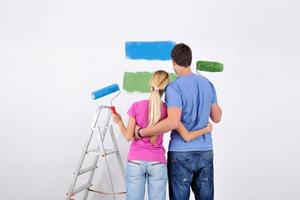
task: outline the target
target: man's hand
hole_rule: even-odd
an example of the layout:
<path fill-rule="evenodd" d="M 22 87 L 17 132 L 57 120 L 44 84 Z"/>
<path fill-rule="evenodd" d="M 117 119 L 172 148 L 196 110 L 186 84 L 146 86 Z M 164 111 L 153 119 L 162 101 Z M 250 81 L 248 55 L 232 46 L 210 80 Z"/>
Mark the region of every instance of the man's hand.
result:
<path fill-rule="evenodd" d="M 209 121 L 207 124 L 206 131 L 208 132 L 212 132 L 213 128 L 211 123 Z"/>
<path fill-rule="evenodd" d="M 136 139 L 140 139 L 140 137 L 138 135 L 138 130 L 142 127 L 140 127 L 137 125 L 135 125 L 134 138 Z"/>

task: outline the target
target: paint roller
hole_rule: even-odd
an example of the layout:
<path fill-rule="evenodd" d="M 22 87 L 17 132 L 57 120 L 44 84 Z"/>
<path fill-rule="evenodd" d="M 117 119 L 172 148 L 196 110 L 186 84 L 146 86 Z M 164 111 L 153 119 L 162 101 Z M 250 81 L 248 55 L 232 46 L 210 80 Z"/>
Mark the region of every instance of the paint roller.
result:
<path fill-rule="evenodd" d="M 115 114 L 119 114 L 116 111 L 115 106 L 112 105 L 112 101 L 120 94 L 120 90 L 118 84 L 113 84 L 98 90 L 91 93 L 92 99 L 94 99 L 95 100 L 108 95 L 118 91 L 118 94 L 113 97 L 110 102 L 111 106 L 110 107 L 111 111 Z"/>
<path fill-rule="evenodd" d="M 196 69 L 201 71 L 214 72 L 222 72 L 224 68 L 223 64 L 221 63 L 210 61 L 197 61 L 196 64 Z"/>

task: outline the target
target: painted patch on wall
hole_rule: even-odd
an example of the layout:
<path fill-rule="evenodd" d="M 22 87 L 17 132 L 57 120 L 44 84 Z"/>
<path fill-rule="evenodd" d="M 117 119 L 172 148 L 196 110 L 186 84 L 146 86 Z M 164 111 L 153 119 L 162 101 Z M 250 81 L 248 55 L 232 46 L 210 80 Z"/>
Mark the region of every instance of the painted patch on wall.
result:
<path fill-rule="evenodd" d="M 155 41 L 151 42 L 139 41 L 131 41 L 125 43 L 125 50 L 126 56 L 128 59 L 139 60 L 141 59 L 146 60 L 163 60 L 163 61 L 167 60 L 171 60 L 171 52 L 176 43 L 172 41 Z"/>
<path fill-rule="evenodd" d="M 150 92 L 149 81 L 153 73 L 151 72 L 125 72 L 123 78 L 123 89 L 129 92 L 137 92 L 148 93 Z M 169 73 L 170 77 L 170 81 L 172 81 L 176 79 L 177 78 L 176 74 L 172 73 Z"/>

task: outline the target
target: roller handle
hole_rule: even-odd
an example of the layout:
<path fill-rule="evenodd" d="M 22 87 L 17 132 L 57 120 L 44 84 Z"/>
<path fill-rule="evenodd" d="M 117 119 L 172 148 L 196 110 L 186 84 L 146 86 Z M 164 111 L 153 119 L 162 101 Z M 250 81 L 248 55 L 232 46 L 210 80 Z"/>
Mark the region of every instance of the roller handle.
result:
<path fill-rule="evenodd" d="M 115 106 L 111 106 L 110 108 L 111 108 L 112 113 L 118 115 L 118 113 L 116 111 Z"/>

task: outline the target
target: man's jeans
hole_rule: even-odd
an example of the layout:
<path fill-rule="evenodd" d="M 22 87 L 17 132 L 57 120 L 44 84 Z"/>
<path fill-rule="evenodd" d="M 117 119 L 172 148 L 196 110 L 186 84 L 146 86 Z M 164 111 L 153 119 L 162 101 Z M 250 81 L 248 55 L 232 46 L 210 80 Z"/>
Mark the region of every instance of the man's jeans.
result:
<path fill-rule="evenodd" d="M 190 196 L 190 186 L 194 194 L 196 200 L 213 200 L 214 196 L 214 191 L 213 168 L 213 151 L 204 151 L 182 152 L 172 152 L 168 151 L 168 167 L 169 189 L 169 194 L 170 200 L 188 200 Z"/>
<path fill-rule="evenodd" d="M 167 171 L 167 165 L 157 162 L 153 162 L 132 160 L 127 162 L 126 169 L 126 200 L 143 200 L 144 198 L 146 180 L 148 187 L 148 200 L 166 200 Z"/>

